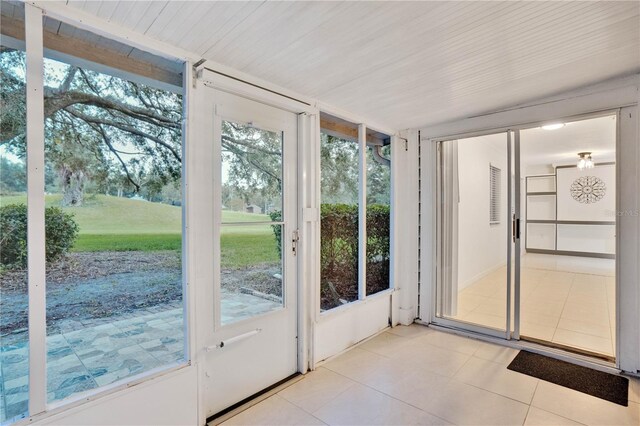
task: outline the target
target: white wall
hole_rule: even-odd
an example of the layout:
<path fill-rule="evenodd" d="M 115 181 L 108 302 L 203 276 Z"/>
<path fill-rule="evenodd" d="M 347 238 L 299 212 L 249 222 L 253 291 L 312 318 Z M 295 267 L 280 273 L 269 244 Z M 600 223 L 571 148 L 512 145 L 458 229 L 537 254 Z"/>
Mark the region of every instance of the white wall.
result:
<path fill-rule="evenodd" d="M 459 199 L 458 222 L 458 287 L 459 291 L 496 269 L 506 264 L 507 224 L 510 223 L 507 210 L 507 138 L 505 133 L 458 140 Z M 489 224 L 489 164 L 501 169 L 501 195 L 500 224 Z"/>
<path fill-rule="evenodd" d="M 377 294 L 362 301 L 336 308 L 340 311 L 326 313 L 315 326 L 315 339 L 314 350 L 316 363 L 320 362 L 340 353 L 359 342 L 388 327 L 391 304 L 391 294 Z"/>
<path fill-rule="evenodd" d="M 64 410 L 57 414 L 49 415 L 36 424 L 69 426 L 94 425 L 194 425 L 198 424 L 197 413 L 197 378 L 196 367 L 189 366 L 176 371 L 141 383 L 124 390 L 115 392 L 86 403 Z"/>
<path fill-rule="evenodd" d="M 562 168 L 557 168 L 557 220 L 586 221 L 611 221 L 615 220 L 616 199 L 616 174 L 615 165 L 596 165 L 593 169 L 585 170 L 580 170 L 576 167 Z M 605 196 L 600 200 L 594 203 L 581 203 L 573 199 L 570 190 L 571 184 L 577 179 L 584 176 L 593 176 L 599 178 L 606 186 Z"/>

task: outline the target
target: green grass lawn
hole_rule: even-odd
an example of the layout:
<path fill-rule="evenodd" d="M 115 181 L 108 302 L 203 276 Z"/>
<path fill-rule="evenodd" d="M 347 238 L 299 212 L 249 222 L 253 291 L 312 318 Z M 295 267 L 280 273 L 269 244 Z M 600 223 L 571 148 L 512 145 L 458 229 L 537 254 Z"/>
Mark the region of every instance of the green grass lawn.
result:
<path fill-rule="evenodd" d="M 182 208 L 165 204 L 103 195 L 87 196 L 84 206 L 63 208 L 63 210 L 74 215 L 74 220 L 78 223 L 80 230 L 73 252 L 109 251 L 141 251 L 180 250 L 182 242 L 181 233 Z M 238 267 L 254 264 L 278 262 L 278 256 L 274 234 L 270 225 L 241 226 L 224 226 L 221 237 L 221 254 L 223 267 Z M 252 214 L 240 212 L 222 211 L 222 222 L 257 222 L 270 220 L 269 215 Z M 26 196 L 0 196 L 0 206 L 18 203 L 26 203 Z M 46 195 L 45 202 L 47 206 L 60 206 L 61 195 Z"/>

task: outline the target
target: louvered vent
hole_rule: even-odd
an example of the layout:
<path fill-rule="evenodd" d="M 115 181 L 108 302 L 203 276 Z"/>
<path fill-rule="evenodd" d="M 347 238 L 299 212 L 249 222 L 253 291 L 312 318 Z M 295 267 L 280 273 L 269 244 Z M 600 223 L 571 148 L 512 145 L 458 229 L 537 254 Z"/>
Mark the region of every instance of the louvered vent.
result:
<path fill-rule="evenodd" d="M 490 177 L 490 224 L 500 224 L 500 215 L 501 193 L 501 169 L 491 165 L 489 165 Z"/>

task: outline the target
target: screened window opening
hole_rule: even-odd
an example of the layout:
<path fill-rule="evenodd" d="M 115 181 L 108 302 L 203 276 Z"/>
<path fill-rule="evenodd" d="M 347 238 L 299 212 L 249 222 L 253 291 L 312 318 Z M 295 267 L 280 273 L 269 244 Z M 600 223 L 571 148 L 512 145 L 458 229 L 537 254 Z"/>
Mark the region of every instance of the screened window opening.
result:
<path fill-rule="evenodd" d="M 321 310 L 327 310 L 357 300 L 359 287 L 358 274 L 359 232 L 359 217 L 358 186 L 359 172 L 358 165 L 359 149 L 356 141 L 321 133 L 321 250 L 320 254 L 321 268 Z"/>
<path fill-rule="evenodd" d="M 321 250 L 320 255 L 321 269 L 320 307 L 323 311 L 335 308 L 390 288 L 391 232 L 391 149 L 389 136 L 367 131 L 365 148 L 363 153 L 358 141 L 358 125 L 321 114 Z M 360 264 L 363 249 L 366 274 L 362 277 Z M 361 224 L 366 230 L 366 238 L 360 234 Z M 360 175 L 362 161 L 364 166 L 365 177 Z M 362 180 L 366 180 L 366 185 L 361 187 Z"/>
<path fill-rule="evenodd" d="M 0 1 L 2 24 L 0 28 L 0 118 L 1 127 L 0 142 L 0 423 L 4 424 L 18 420 L 28 415 L 29 391 L 29 343 L 27 271 L 27 193 L 26 98 L 26 59 L 24 41 L 24 3 Z"/>
<path fill-rule="evenodd" d="M 390 250 L 391 230 L 390 226 L 391 212 L 391 145 L 375 145 L 367 147 L 367 208 L 366 221 L 367 239 L 366 292 L 368 296 L 390 288 Z"/>
<path fill-rule="evenodd" d="M 49 403 L 128 379 L 152 370 L 185 361 L 182 259 L 182 124 L 183 120 L 182 63 L 160 58 L 45 16 L 43 20 L 44 171 L 44 193 L 29 188 L 29 197 L 44 197 L 45 247 L 26 247 L 27 200 L 24 35 L 15 29 L 24 27 L 24 4 L 3 1 L 0 61 L 2 105 L 2 144 L 0 150 L 0 217 L 2 236 L 0 254 L 0 422 L 10 422 L 26 415 L 29 407 L 29 380 L 29 347 L 36 348 L 29 338 L 27 323 L 28 305 L 27 253 L 46 266 L 46 396 Z M 18 249 L 9 259 L 10 245 Z M 14 241 L 3 238 L 12 234 Z"/>
<path fill-rule="evenodd" d="M 50 222 L 46 228 L 46 246 L 60 248 L 47 259 L 47 394 L 49 402 L 64 399 L 74 394 L 107 385 L 157 368 L 184 360 L 183 281 L 182 274 L 182 126 L 183 110 L 181 88 L 141 77 L 126 71 L 120 72 L 71 57 L 65 51 L 72 37 L 81 45 L 91 40 L 105 62 L 118 56 L 116 48 L 129 52 L 129 58 L 141 57 L 136 50 L 45 16 L 44 21 L 44 66 L 45 104 L 50 101 L 46 96 L 63 96 L 71 102 L 63 108 L 49 110 L 45 116 L 45 192 L 46 214 Z M 148 54 L 149 70 L 156 70 L 161 60 Z"/>

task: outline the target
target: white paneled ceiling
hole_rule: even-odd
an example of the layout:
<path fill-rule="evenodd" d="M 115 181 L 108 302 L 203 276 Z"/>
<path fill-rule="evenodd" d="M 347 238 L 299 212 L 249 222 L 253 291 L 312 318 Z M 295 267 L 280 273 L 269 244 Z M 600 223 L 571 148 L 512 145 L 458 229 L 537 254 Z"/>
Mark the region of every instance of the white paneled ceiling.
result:
<path fill-rule="evenodd" d="M 287 2 L 69 1 L 68 5 L 167 43 L 394 128 L 416 127 L 475 115 L 525 102 L 613 77 L 640 72 L 640 2 L 564 2 Z"/>

